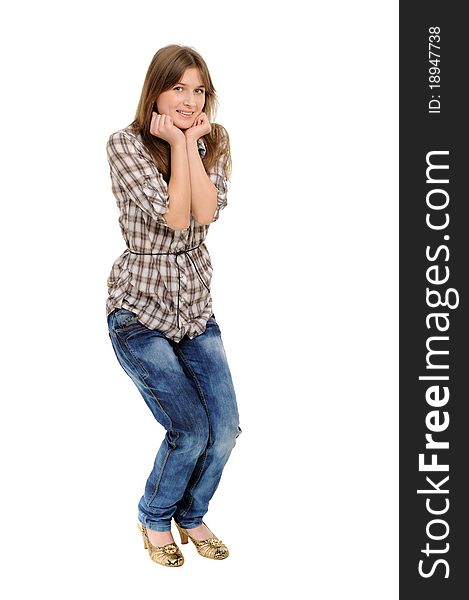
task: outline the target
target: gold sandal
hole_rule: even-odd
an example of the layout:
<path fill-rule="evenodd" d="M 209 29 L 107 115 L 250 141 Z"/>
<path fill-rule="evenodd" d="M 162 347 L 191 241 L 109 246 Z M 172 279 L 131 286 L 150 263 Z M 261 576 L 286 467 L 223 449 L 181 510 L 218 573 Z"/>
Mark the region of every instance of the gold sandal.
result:
<path fill-rule="evenodd" d="M 181 544 L 188 544 L 188 537 L 193 542 L 199 554 L 204 557 L 219 560 L 224 559 L 229 556 L 229 552 L 227 546 L 220 540 L 214 537 L 203 540 L 194 539 L 188 532 L 189 530 L 182 528 L 175 522 L 181 538 Z"/>
<path fill-rule="evenodd" d="M 177 544 L 173 542 L 160 546 L 156 546 L 151 543 L 149 539 L 146 527 L 139 522 L 137 525 L 138 529 L 141 531 L 144 543 L 144 548 L 147 549 L 152 560 L 157 563 L 164 566 L 175 567 L 182 566 L 184 562 L 184 558 Z"/>

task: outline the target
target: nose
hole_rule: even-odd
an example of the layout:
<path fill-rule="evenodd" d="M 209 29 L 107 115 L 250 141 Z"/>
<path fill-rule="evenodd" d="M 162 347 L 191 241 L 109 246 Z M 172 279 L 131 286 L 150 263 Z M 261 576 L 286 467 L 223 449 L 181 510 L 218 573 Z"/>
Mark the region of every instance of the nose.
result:
<path fill-rule="evenodd" d="M 196 103 L 195 92 L 187 91 L 185 95 L 184 101 L 183 103 L 184 105 L 193 109 L 196 107 Z"/>

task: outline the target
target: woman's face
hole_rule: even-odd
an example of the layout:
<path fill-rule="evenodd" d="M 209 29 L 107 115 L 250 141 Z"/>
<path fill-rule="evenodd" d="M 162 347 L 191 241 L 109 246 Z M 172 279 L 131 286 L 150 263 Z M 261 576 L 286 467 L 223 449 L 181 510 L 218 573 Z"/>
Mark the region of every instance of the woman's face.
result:
<path fill-rule="evenodd" d="M 205 89 L 198 69 L 195 67 L 186 69 L 180 81 L 170 89 L 160 94 L 157 100 L 157 113 L 169 115 L 173 120 L 174 125 L 181 129 L 186 129 L 192 126 L 196 119 L 201 114 L 205 101 Z M 190 113 L 188 117 L 180 112 Z"/>

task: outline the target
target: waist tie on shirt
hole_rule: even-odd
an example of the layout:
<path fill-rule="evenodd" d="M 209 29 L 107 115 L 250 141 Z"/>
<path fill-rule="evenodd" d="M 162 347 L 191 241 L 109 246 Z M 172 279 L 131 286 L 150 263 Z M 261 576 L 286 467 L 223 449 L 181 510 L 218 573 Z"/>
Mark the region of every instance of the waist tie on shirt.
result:
<path fill-rule="evenodd" d="M 180 269 L 177 258 L 181 254 L 187 254 L 188 258 L 192 261 L 197 274 L 200 280 L 209 293 L 211 289 L 207 287 L 201 276 L 193 259 L 188 253 L 193 250 L 199 248 L 202 242 L 194 247 L 186 249 L 170 252 L 172 251 L 163 252 L 151 253 L 141 253 L 135 252 L 131 250 L 127 247 L 130 253 L 138 255 L 175 255 L 176 264 L 178 271 L 178 291 L 177 314 L 177 318 L 178 328 L 180 327 L 179 318 L 179 299 L 181 283 L 180 276 Z"/>

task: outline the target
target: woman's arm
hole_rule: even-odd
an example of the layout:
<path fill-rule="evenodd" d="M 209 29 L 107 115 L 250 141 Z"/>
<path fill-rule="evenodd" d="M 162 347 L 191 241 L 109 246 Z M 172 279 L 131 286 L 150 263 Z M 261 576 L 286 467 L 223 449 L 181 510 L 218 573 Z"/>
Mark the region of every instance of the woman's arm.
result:
<path fill-rule="evenodd" d="M 187 229 L 190 224 L 191 196 L 191 186 L 185 136 L 183 132 L 173 124 L 172 119 L 167 115 L 153 112 L 150 128 L 150 133 L 167 141 L 170 146 L 171 173 L 170 180 L 168 184 L 168 194 L 169 198 L 168 211 L 163 215 L 167 225 L 173 229 Z"/>
<path fill-rule="evenodd" d="M 217 197 L 218 191 L 216 187 L 212 182 L 206 172 L 198 149 L 197 139 L 188 137 L 186 141 L 187 154 L 190 176 L 191 204 L 190 210 L 195 220 L 200 224 L 211 224 L 217 205 Z"/>
<path fill-rule="evenodd" d="M 185 140 L 181 140 L 171 144 L 171 175 L 168 187 L 169 203 L 168 210 L 164 215 L 167 225 L 173 229 L 185 229 L 189 227 L 190 223 L 191 201 L 191 182 L 189 174 L 189 166 Z"/>

